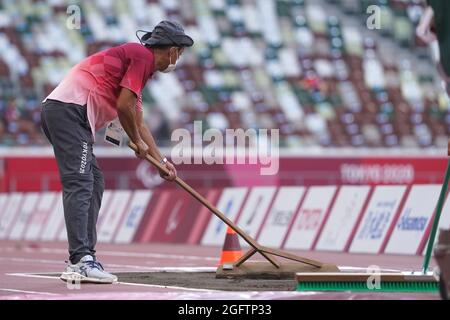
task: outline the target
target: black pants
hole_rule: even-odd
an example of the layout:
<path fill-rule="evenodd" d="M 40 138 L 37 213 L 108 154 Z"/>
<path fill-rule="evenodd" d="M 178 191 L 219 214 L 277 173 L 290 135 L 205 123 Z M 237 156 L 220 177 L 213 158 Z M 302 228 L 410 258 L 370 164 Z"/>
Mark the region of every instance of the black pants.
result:
<path fill-rule="evenodd" d="M 87 107 L 53 100 L 47 100 L 43 105 L 41 114 L 42 122 L 42 129 L 53 147 L 59 170 L 60 177 L 63 188 L 63 197 L 64 213 L 69 246 L 70 261 L 74 264 L 78 263 L 80 259 L 87 255 L 91 255 L 95 258 L 95 248 L 97 240 L 96 226 L 104 189 L 104 179 L 93 152 L 93 138 L 87 116 Z"/>

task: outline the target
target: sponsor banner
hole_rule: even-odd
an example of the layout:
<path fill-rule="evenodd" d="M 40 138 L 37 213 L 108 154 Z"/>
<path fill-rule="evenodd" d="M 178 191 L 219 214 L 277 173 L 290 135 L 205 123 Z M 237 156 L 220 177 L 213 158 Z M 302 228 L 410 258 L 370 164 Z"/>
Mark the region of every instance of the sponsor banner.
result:
<path fill-rule="evenodd" d="M 67 234 L 67 230 L 65 222 L 65 220 L 64 218 L 61 224 L 60 224 L 58 233 L 57 240 L 63 242 L 67 242 L 68 240 Z"/>
<path fill-rule="evenodd" d="M 46 241 L 54 241 L 59 234 L 60 228 L 64 223 L 64 212 L 62 194 L 58 193 L 56 198 L 57 198 L 56 204 L 51 211 L 49 216 L 43 229 L 41 234 L 40 239 Z"/>
<path fill-rule="evenodd" d="M 245 186 L 249 187 L 260 186 L 293 186 L 346 185 L 377 185 L 381 184 L 398 185 L 437 183 L 443 183 L 443 176 L 447 163 L 447 157 L 372 157 L 368 156 L 362 157 L 325 157 L 303 156 L 281 156 L 279 166 L 279 173 L 274 176 L 262 176 L 258 167 L 248 170 L 246 166 L 226 165 L 178 165 L 179 172 L 183 172 L 183 178 L 194 187 L 209 187 L 214 180 L 214 186 L 221 187 Z M 137 172 L 140 162 L 134 159 L 106 158 L 101 158 L 101 165 L 107 178 L 107 188 L 115 188 L 118 184 L 116 180 L 119 172 L 123 174 L 124 170 Z M 130 187 L 140 189 L 148 185 L 157 185 L 152 176 L 140 175 L 136 173 L 130 183 Z M 162 182 L 161 187 L 171 187 L 170 183 Z M 127 168 L 123 168 L 125 161 Z"/>
<path fill-rule="evenodd" d="M 144 214 L 148 206 L 150 200 L 152 196 L 152 191 L 143 190 L 134 192 L 134 193 L 129 206 L 123 220 L 119 225 L 119 229 L 116 237 L 115 238 L 115 243 L 131 243 Z"/>
<path fill-rule="evenodd" d="M 348 242 L 354 229 L 369 194 L 370 190 L 370 186 L 342 186 L 339 190 L 335 201 L 315 249 L 325 251 L 337 251 L 341 252 L 345 251 Z"/>
<path fill-rule="evenodd" d="M 450 229 L 450 197 L 447 193 L 447 198 L 443 208 L 442 211 L 438 227 L 438 231 L 436 235 L 436 238 L 434 243 L 437 243 L 440 231 L 440 230 L 444 229 L 446 230 Z M 426 238 L 424 239 L 425 243 L 422 255 L 425 255 L 426 253 L 428 242 L 429 239 Z M 433 221 L 431 221 L 429 228 L 433 227 L 432 226 Z"/>
<path fill-rule="evenodd" d="M 404 163 L 394 164 L 396 163 L 388 164 L 359 164 L 345 163 L 340 166 L 341 177 L 342 181 L 349 184 L 373 184 L 377 185 L 382 184 L 405 184 L 414 182 L 415 178 L 415 169 L 412 164 Z"/>
<path fill-rule="evenodd" d="M 450 198 L 447 194 L 447 198 L 442 211 L 438 227 L 438 230 L 445 229 L 447 230 L 450 229 Z"/>
<path fill-rule="evenodd" d="M 67 231 L 65 223 L 65 221 L 63 221 L 59 228 L 59 233 L 58 238 L 57 236 L 58 241 L 62 241 L 67 242 L 68 240 L 67 235 Z"/>
<path fill-rule="evenodd" d="M 105 190 L 103 194 L 101 207 L 99 211 L 99 214 L 97 222 L 97 231 L 98 229 L 99 231 L 102 226 L 105 219 L 104 218 L 108 215 L 106 214 L 111 204 L 111 201 L 114 194 L 114 191 L 109 190 Z"/>
<path fill-rule="evenodd" d="M 186 233 L 187 231 L 183 224 L 194 222 L 195 216 L 190 219 L 189 215 L 197 213 L 199 209 L 188 194 L 182 190 L 164 191 L 163 199 L 167 198 L 167 203 L 162 209 L 158 211 L 158 214 L 154 214 L 150 223 L 159 226 L 154 229 L 152 233 L 148 235 L 147 240 L 149 242 L 165 242 L 169 243 L 174 242 L 178 242 L 179 237 L 187 237 Z"/>
<path fill-rule="evenodd" d="M 7 185 L 6 179 L 5 160 L 0 157 L 0 197 L 1 199 L 1 194 L 2 192 L 6 192 L 6 183 Z M 2 204 L 0 202 L 0 213 L 2 209 Z"/>
<path fill-rule="evenodd" d="M 220 188 L 238 186 L 242 187 L 267 186 L 286 186 L 353 185 L 402 185 L 438 183 L 442 183 L 447 161 L 447 157 L 373 157 L 369 156 L 357 157 L 281 156 L 279 166 L 279 173 L 274 176 L 262 176 L 258 167 L 241 166 L 229 164 L 217 165 L 181 165 L 177 166 L 185 181 L 195 188 L 209 188 L 213 182 L 215 187 Z M 48 190 L 57 191 L 61 190 L 56 162 L 52 156 L 47 157 L 5 157 L 5 177 L 4 182 L 6 191 L 22 191 L 27 192 Z M 174 184 L 169 183 L 159 178 L 158 173 L 150 164 L 131 157 L 131 152 L 130 157 L 124 156 L 99 156 L 98 160 L 105 177 L 106 189 L 114 190 L 123 188 L 124 182 L 129 190 L 137 190 L 155 188 L 175 188 Z"/>
<path fill-rule="evenodd" d="M 205 206 L 201 206 L 197 219 L 191 230 L 191 232 L 187 241 L 188 244 L 199 244 L 210 219 L 213 217 L 213 213 Z M 208 201 L 213 204 L 218 203 L 218 200 L 223 190 L 218 189 L 214 189 L 208 191 L 205 196 Z"/>
<path fill-rule="evenodd" d="M 143 216 L 142 221 L 134 238 L 135 241 L 140 242 L 149 242 L 151 237 L 155 230 L 159 227 L 157 223 L 159 219 L 169 202 L 168 201 L 170 197 L 170 190 L 160 191 L 162 190 L 158 190 L 154 192 L 149 205 Z"/>
<path fill-rule="evenodd" d="M 303 187 L 274 187 L 234 188 L 199 190 L 207 199 L 264 246 L 285 247 L 289 249 L 345 251 L 349 248 L 350 252 L 371 253 L 418 254 L 424 250 L 441 185 L 391 186 L 368 186 L 317 186 L 309 188 Z M 132 191 L 105 191 L 98 224 L 99 241 L 110 243 L 151 242 L 200 244 L 223 246 L 227 226 L 185 191 L 174 189 L 160 189 L 153 191 L 146 190 Z M 0 239 L 44 241 L 67 240 L 61 192 L 41 193 L 20 193 L 0 194 Z M 450 228 L 450 196 L 444 206 L 440 223 L 441 228 Z"/>
<path fill-rule="evenodd" d="M 242 206 L 248 191 L 248 188 L 225 188 L 217 204 L 217 208 L 223 213 L 225 214 L 227 218 L 236 223 L 237 218 Z M 225 223 L 215 216 L 212 216 L 209 221 L 208 226 L 202 239 L 202 245 L 223 245 L 225 239 L 227 227 Z"/>
<path fill-rule="evenodd" d="M 126 207 L 128 206 L 132 193 L 131 191 L 115 191 L 111 199 L 107 210 L 105 210 L 104 215 L 101 226 L 98 230 L 98 242 L 102 242 L 107 243 L 112 242 L 116 230 L 122 218 L 126 211 Z"/>
<path fill-rule="evenodd" d="M 275 187 L 254 187 L 251 191 L 246 201 L 241 214 L 237 223 L 240 228 L 253 238 L 257 237 L 257 234 L 261 228 L 262 223 L 267 213 L 275 195 L 277 188 Z M 244 241 L 241 245 L 248 246 Z"/>
<path fill-rule="evenodd" d="M 296 218 L 292 226 L 293 226 L 287 238 L 285 245 L 286 248 L 291 249 L 303 249 L 308 250 L 312 249 L 314 242 L 318 235 L 319 230 L 323 224 L 327 212 L 336 192 L 336 187 L 331 186 L 329 187 L 310 187 L 304 201 Z"/>
<path fill-rule="evenodd" d="M 0 224 L 0 239 L 6 239 L 7 235 L 8 235 L 10 230 L 13 225 L 22 204 L 24 195 L 21 193 L 11 193 L 5 206 L 4 211 L 1 217 Z"/>
<path fill-rule="evenodd" d="M 9 194 L 4 193 L 0 193 L 0 221 L 1 221 L 3 213 L 5 212 L 4 207 L 5 207 L 8 200 L 8 196 Z"/>
<path fill-rule="evenodd" d="M 275 200 L 263 226 L 262 231 L 258 238 L 258 240 L 261 245 L 275 247 L 281 247 L 282 244 L 289 227 L 291 225 L 300 204 L 305 194 L 306 188 L 302 187 L 284 187 L 280 188 Z"/>
<path fill-rule="evenodd" d="M 350 248 L 350 252 L 359 253 L 378 253 L 381 249 L 385 239 L 396 215 L 406 190 L 406 186 L 380 186 L 375 188 L 374 192 L 357 231 Z"/>
<path fill-rule="evenodd" d="M 54 206 L 57 200 L 58 193 L 54 192 L 42 193 L 35 209 L 30 218 L 25 234 L 25 240 L 33 241 L 38 239 L 42 230 L 43 229 L 52 209 Z"/>
<path fill-rule="evenodd" d="M 155 216 L 154 218 L 159 220 L 155 223 L 159 226 L 154 231 L 150 238 L 150 242 L 181 243 L 187 243 L 191 233 L 199 217 L 202 207 L 202 205 L 194 198 L 189 194 L 183 190 L 177 190 L 175 191 L 168 191 L 170 195 L 168 202 L 164 209 L 159 216 Z M 203 189 L 198 192 L 204 195 Z M 213 213 L 210 213 L 210 217 L 212 217 Z"/>
<path fill-rule="evenodd" d="M 159 173 L 152 165 L 147 162 L 139 160 L 134 157 L 97 157 L 105 177 L 105 184 L 107 189 L 116 189 L 120 182 L 118 177 L 124 177 L 124 172 L 129 172 L 127 184 L 128 188 L 133 190 L 150 189 L 158 188 L 159 189 L 176 188 L 175 184 L 166 181 L 160 178 Z M 211 186 L 211 181 L 213 181 L 213 185 L 218 187 L 229 186 L 236 186 L 225 165 L 185 164 L 176 165 L 178 171 L 182 177 L 184 181 L 194 188 L 197 189 L 207 188 Z M 260 171 L 255 171 L 255 175 L 251 175 L 250 178 L 256 175 Z"/>
<path fill-rule="evenodd" d="M 439 195 L 441 187 L 440 185 L 417 185 L 412 187 L 407 200 L 398 219 L 395 223 L 395 227 L 384 253 L 401 254 L 415 254 L 423 248 L 419 248 L 427 229 L 429 223 L 434 213 Z"/>
<path fill-rule="evenodd" d="M 57 164 L 54 156 L 42 157 L 37 156 L 33 157 L 25 157 L 7 157 L 4 159 L 5 163 L 5 174 L 4 183 L 6 192 L 11 191 L 31 192 L 54 191 L 61 191 L 61 184 Z"/>
<path fill-rule="evenodd" d="M 29 222 L 31 216 L 36 207 L 39 197 L 39 193 L 29 193 L 24 195 L 23 203 L 20 209 L 17 213 L 17 217 L 15 221 L 11 231 L 8 238 L 12 240 L 19 240 L 23 238 L 23 234 Z"/>

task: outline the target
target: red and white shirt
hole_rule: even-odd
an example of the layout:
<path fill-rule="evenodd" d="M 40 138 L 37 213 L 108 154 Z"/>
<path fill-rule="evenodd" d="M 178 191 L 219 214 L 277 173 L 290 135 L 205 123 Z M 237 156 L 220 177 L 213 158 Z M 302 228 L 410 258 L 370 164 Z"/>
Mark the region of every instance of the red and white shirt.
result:
<path fill-rule="evenodd" d="M 142 90 L 155 71 L 153 53 L 142 45 L 135 43 L 129 43 L 105 50 L 88 57 L 72 68 L 70 72 L 64 79 L 45 100 L 50 99 L 83 106 L 87 106 L 87 114 L 94 138 L 96 132 L 117 117 L 117 100 L 122 88 L 126 88 L 135 93 L 138 98 L 136 106 L 137 111 L 142 112 Z"/>

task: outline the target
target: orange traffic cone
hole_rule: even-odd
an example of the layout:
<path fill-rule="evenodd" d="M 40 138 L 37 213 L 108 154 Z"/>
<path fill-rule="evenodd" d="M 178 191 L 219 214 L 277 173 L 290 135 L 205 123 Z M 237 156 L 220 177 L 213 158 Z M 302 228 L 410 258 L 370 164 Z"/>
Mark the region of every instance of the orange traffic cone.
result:
<path fill-rule="evenodd" d="M 223 247 L 220 263 L 220 265 L 226 264 L 233 263 L 240 259 L 242 255 L 242 250 L 239 241 L 239 239 L 237 234 L 232 228 L 228 227 L 226 236 L 225 241 Z"/>

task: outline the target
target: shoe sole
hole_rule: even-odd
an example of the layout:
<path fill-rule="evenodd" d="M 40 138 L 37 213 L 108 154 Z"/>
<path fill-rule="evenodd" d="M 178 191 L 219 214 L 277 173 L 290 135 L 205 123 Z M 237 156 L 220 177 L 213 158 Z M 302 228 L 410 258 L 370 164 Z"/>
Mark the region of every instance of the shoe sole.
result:
<path fill-rule="evenodd" d="M 84 276 L 78 273 L 72 272 L 69 273 L 65 272 L 61 274 L 60 279 L 65 282 L 74 282 L 85 283 L 106 284 L 113 284 L 118 282 L 118 279 L 106 279 L 92 278 Z"/>

